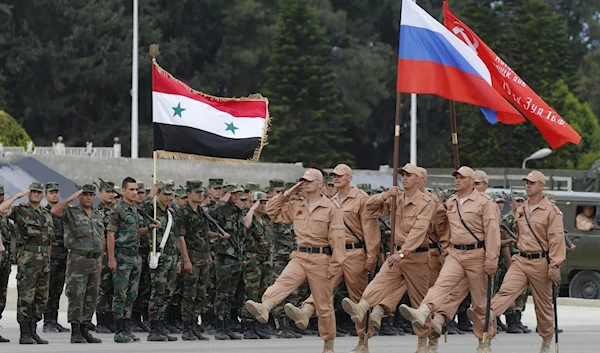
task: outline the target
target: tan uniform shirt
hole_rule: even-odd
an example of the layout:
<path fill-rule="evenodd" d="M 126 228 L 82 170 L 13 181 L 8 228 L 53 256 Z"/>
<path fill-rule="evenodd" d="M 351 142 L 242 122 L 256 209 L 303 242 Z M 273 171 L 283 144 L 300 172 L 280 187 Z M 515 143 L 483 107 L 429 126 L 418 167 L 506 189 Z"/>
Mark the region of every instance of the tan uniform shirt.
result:
<path fill-rule="evenodd" d="M 436 208 L 434 200 L 430 197 L 417 189 L 410 199 L 404 192 L 396 197 L 395 234 L 394 240 L 397 245 L 401 245 L 400 252 L 407 256 L 415 251 L 418 247 L 428 246 L 429 241 L 427 236 Z M 368 200 L 366 205 L 367 211 L 376 216 L 387 216 L 390 212 L 392 197 L 385 200 L 383 194 L 372 195 Z"/>
<path fill-rule="evenodd" d="M 307 200 L 288 201 L 283 194 L 278 194 L 267 202 L 267 213 L 275 223 L 279 223 L 288 224 L 293 223 L 295 235 L 297 239 L 298 246 L 307 247 L 325 247 L 330 246 L 332 249 L 332 254 L 329 265 L 331 269 L 338 267 L 342 264 L 346 257 L 345 244 L 345 235 L 342 209 L 325 196 L 321 196 L 319 205 L 310 214 Z M 294 252 L 294 256 L 298 256 L 302 257 L 310 255 L 306 253 Z"/>
<path fill-rule="evenodd" d="M 516 211 L 515 221 L 518 233 L 518 237 L 517 246 L 520 251 L 527 253 L 541 253 L 542 249 L 533 234 L 538 237 L 544 250 L 549 252 L 550 262 L 550 267 L 557 269 L 565 262 L 566 256 L 566 248 L 564 236 L 563 220 L 559 208 L 544 197 L 538 205 L 531 206 L 528 200 L 521 206 Z M 530 228 L 523 212 L 527 212 L 527 217 L 532 228 Z"/>
<path fill-rule="evenodd" d="M 500 241 L 499 222 L 497 218 L 499 211 L 496 205 L 492 202 L 490 198 L 474 190 L 467 197 L 459 202 L 458 195 L 454 195 L 447 200 L 447 215 L 450 226 L 451 238 L 451 243 L 459 245 L 466 244 L 474 244 L 478 241 L 485 241 L 486 253 L 485 266 L 497 266 L 500 248 Z M 457 207 L 459 205 L 462 218 L 469 228 L 478 239 L 477 241 L 465 227 L 461 221 Z"/>
<path fill-rule="evenodd" d="M 442 255 L 446 255 L 449 248 L 451 244 L 450 239 L 450 230 L 445 208 L 443 203 L 438 196 L 432 193 L 428 192 L 426 193 L 434 200 L 436 207 L 435 213 L 431 223 L 430 228 L 428 234 L 428 238 L 432 241 L 441 243 L 442 251 Z M 437 249 L 436 251 L 431 254 L 440 255 Z"/>
<path fill-rule="evenodd" d="M 589 231 L 595 228 L 595 222 L 593 218 L 589 217 L 582 213 L 581 213 L 576 216 L 576 228 L 583 231 Z"/>
<path fill-rule="evenodd" d="M 367 258 L 376 260 L 379 253 L 380 242 L 381 240 L 378 218 L 369 215 L 366 209 L 365 205 L 369 197 L 366 193 L 354 186 L 343 201 L 341 201 L 339 192 L 334 195 L 331 200 L 342 206 L 344 217 L 345 227 L 345 240 L 346 244 L 350 244 L 358 242 L 363 242 L 366 244 Z M 357 236 L 355 237 L 352 232 Z"/>

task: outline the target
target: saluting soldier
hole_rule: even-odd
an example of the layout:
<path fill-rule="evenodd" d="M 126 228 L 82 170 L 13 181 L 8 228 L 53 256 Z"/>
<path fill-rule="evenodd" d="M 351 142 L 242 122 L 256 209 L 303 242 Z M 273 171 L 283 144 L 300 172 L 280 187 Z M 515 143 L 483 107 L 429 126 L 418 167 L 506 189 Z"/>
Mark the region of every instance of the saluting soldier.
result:
<path fill-rule="evenodd" d="M 44 316 L 43 332 L 69 332 L 69 330 L 61 325 L 57 322 L 59 307 L 60 297 L 63 291 L 65 279 L 67 256 L 67 250 L 64 245 L 64 227 L 60 218 L 53 216 L 54 232 L 54 238 L 52 242 L 51 262 L 50 267 L 49 294 L 48 302 Z M 60 201 L 60 195 L 59 184 L 55 182 L 50 182 L 45 184 L 45 195 L 47 203 L 46 208 L 48 211 Z"/>
<path fill-rule="evenodd" d="M 0 318 L 1 320 L 6 304 L 8 283 L 11 270 L 11 242 L 10 242 L 12 230 L 8 221 L 8 216 L 0 214 L 0 241 L 3 245 L 0 249 Z M 4 202 L 5 195 L 4 186 L 0 184 L 0 204 Z M 6 343 L 11 341 L 1 336 L 0 337 L 0 343 Z"/>
<path fill-rule="evenodd" d="M 324 342 L 324 353 L 333 353 L 334 340 L 336 336 L 332 281 L 339 273 L 346 258 L 343 212 L 341 208 L 322 194 L 323 176 L 319 170 L 311 168 L 307 170 L 296 185 L 282 194 L 274 196 L 267 204 L 267 212 L 274 222 L 294 223 L 294 232 L 298 241 L 298 247 L 290 261 L 281 274 L 262 296 L 262 303 L 251 301 L 246 302 L 246 309 L 260 322 L 265 324 L 268 320 L 270 311 L 304 282 L 308 281 L 318 316 L 319 333 Z M 306 199 L 290 201 L 291 196 L 297 193 L 301 186 Z"/>
<path fill-rule="evenodd" d="M 0 214 L 9 213 L 9 218 L 13 220 L 16 225 L 18 254 L 17 259 L 18 270 L 17 277 L 18 298 L 17 307 L 17 320 L 20 326 L 20 344 L 48 344 L 48 342 L 39 337 L 36 332 L 37 322 L 41 320 L 48 300 L 50 265 L 50 246 L 54 236 L 53 220 L 49 212 L 44 208 L 40 206 L 44 191 L 43 184 L 34 181 L 27 190 L 17 194 L 0 204 Z M 27 194 L 30 201 L 10 208 L 13 203 Z"/>
<path fill-rule="evenodd" d="M 67 267 L 67 281 L 66 292 L 68 299 L 68 321 L 71 325 L 71 343 L 101 343 L 101 340 L 92 336 L 89 331 L 99 292 L 100 276 L 102 268 L 102 256 L 104 245 L 104 226 L 103 221 L 99 213 L 95 212 L 92 206 L 95 200 L 96 192 L 94 185 L 86 184 L 78 191 L 63 201 L 53 206 L 51 212 L 53 216 L 61 219 L 65 228 L 65 245 L 68 250 Z M 76 199 L 80 202 L 77 206 L 68 204 Z"/>

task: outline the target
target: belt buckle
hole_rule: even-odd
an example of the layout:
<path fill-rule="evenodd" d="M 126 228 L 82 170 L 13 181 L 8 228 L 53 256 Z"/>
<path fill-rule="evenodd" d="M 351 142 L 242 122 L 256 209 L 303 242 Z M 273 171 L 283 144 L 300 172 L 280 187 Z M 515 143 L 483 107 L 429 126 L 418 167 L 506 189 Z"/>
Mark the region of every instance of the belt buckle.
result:
<path fill-rule="evenodd" d="M 467 248 L 467 244 L 461 244 L 459 247 L 459 249 L 463 251 L 467 251 L 468 250 Z"/>
<path fill-rule="evenodd" d="M 37 251 L 38 253 L 42 253 L 42 246 L 38 246 L 38 250 Z"/>
<path fill-rule="evenodd" d="M 304 248 L 308 251 L 305 252 L 309 253 L 313 253 L 313 247 L 308 247 Z"/>
<path fill-rule="evenodd" d="M 526 257 L 528 260 L 532 260 L 533 258 L 533 254 L 529 253 L 528 254 L 527 252 Z"/>

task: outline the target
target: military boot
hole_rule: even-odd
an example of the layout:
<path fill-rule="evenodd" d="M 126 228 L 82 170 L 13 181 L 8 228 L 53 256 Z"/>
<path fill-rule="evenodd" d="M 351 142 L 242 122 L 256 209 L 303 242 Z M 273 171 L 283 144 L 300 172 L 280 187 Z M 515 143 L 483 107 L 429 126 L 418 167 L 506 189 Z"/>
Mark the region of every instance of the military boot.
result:
<path fill-rule="evenodd" d="M 287 316 L 283 316 L 278 319 L 278 322 L 279 326 L 278 331 L 276 335 L 277 338 L 289 339 L 294 338 L 298 338 L 290 329 L 290 320 Z M 300 337 L 302 337 L 301 334 Z"/>
<path fill-rule="evenodd" d="M 431 321 L 431 335 L 437 338 L 441 336 L 443 329 L 443 328 L 445 321 L 445 317 L 439 313 L 435 313 L 433 318 Z"/>
<path fill-rule="evenodd" d="M 115 325 L 116 331 L 114 335 L 114 341 L 117 343 L 128 343 L 133 342 L 133 338 L 126 333 L 125 330 L 125 323 L 126 325 L 125 319 L 121 318 L 119 318 L 115 320 Z"/>
<path fill-rule="evenodd" d="M 107 319 L 107 314 L 101 314 L 97 313 L 96 316 L 97 325 L 96 326 L 96 332 L 99 333 L 106 333 L 106 334 L 110 333 L 114 333 L 116 332 L 112 331 L 108 325 Z"/>
<path fill-rule="evenodd" d="M 165 337 L 166 337 L 169 342 L 177 341 L 178 339 L 177 337 L 173 336 L 171 336 L 169 331 L 166 327 L 164 321 L 157 321 L 159 332 Z"/>
<path fill-rule="evenodd" d="M 215 320 L 213 312 L 208 312 L 204 314 L 202 314 L 202 327 L 204 328 L 204 332 L 209 335 L 214 335 L 216 332 L 215 324 Z"/>
<path fill-rule="evenodd" d="M 0 335 L 0 343 L 6 343 L 10 342 L 10 340 L 5 338 Z"/>
<path fill-rule="evenodd" d="M 378 305 L 373 308 L 369 318 L 371 325 L 376 329 L 380 329 L 381 327 L 381 321 L 384 316 L 385 316 L 385 312 L 382 306 Z"/>
<path fill-rule="evenodd" d="M 148 328 L 142 323 L 142 318 L 140 313 L 136 312 L 133 312 L 131 318 L 129 321 L 130 328 L 129 326 L 130 331 L 135 333 L 148 332 Z"/>
<path fill-rule="evenodd" d="M 70 329 L 64 327 L 57 321 L 58 319 L 58 313 L 59 312 L 55 311 L 52 316 L 54 326 L 57 328 L 58 332 L 70 332 Z"/>
<path fill-rule="evenodd" d="M 224 320 L 220 319 L 216 319 L 215 322 L 216 331 L 215 338 L 217 340 L 230 340 L 230 338 L 225 331 Z"/>
<path fill-rule="evenodd" d="M 271 335 L 267 332 L 266 327 L 267 326 L 266 324 L 262 324 L 258 322 L 255 321 L 254 324 L 254 331 L 260 338 L 261 339 L 271 339 Z"/>
<path fill-rule="evenodd" d="M 260 339 L 260 338 L 254 329 L 254 324 L 251 322 L 245 322 L 244 325 L 244 339 Z"/>
<path fill-rule="evenodd" d="M 549 353 L 550 351 L 551 344 L 552 340 L 552 337 L 546 337 L 548 338 L 543 338 L 542 346 L 541 347 L 539 353 Z"/>
<path fill-rule="evenodd" d="M 89 332 L 90 331 L 91 323 L 84 323 L 80 325 L 80 329 L 81 335 L 85 338 L 88 343 L 102 343 L 102 340 L 92 336 Z"/>
<path fill-rule="evenodd" d="M 384 336 L 395 336 L 399 335 L 399 331 L 395 329 L 392 325 L 392 318 L 388 316 L 383 318 L 381 324 L 381 326 L 379 330 L 379 335 Z M 402 332 L 402 335 L 404 335 L 404 332 Z"/>
<path fill-rule="evenodd" d="M 29 323 L 19 323 L 20 329 L 20 333 L 19 344 L 36 344 L 36 342 L 32 337 L 30 333 L 30 330 Z"/>
<path fill-rule="evenodd" d="M 194 334 L 192 330 L 192 321 L 190 320 L 185 320 L 184 323 L 184 329 L 182 333 L 182 340 L 187 341 L 191 341 L 198 340 L 198 339 Z"/>
<path fill-rule="evenodd" d="M 345 312 L 350 315 L 352 321 L 357 324 L 360 324 L 363 320 L 367 311 L 370 310 L 370 305 L 366 300 L 362 299 L 360 301 L 357 305 L 348 298 L 344 298 L 342 301 L 342 306 Z"/>
<path fill-rule="evenodd" d="M 520 334 L 524 332 L 518 326 L 515 313 L 511 313 L 509 314 L 505 314 L 507 325 L 506 333 L 511 334 Z"/>
<path fill-rule="evenodd" d="M 357 346 L 349 353 L 369 353 L 368 342 L 368 335 L 367 333 L 363 333 L 359 335 L 359 340 Z"/>
<path fill-rule="evenodd" d="M 480 338 L 478 347 L 476 353 L 490 353 L 492 352 L 491 345 L 491 341 L 490 339 L 486 340 L 485 344 Z"/>
<path fill-rule="evenodd" d="M 258 303 L 250 300 L 245 302 L 245 306 L 248 311 L 255 317 L 257 321 L 264 324 L 268 322 L 269 318 L 269 314 L 273 307 L 274 306 L 272 302 L 268 300 L 262 303 Z"/>
<path fill-rule="evenodd" d="M 137 342 L 141 340 L 133 334 L 131 330 L 131 319 L 127 318 L 125 319 L 124 320 L 124 324 L 123 326 L 124 330 L 124 334 L 128 335 L 134 342 Z"/>
<path fill-rule="evenodd" d="M 210 339 L 211 338 L 202 335 L 202 329 L 199 324 L 198 326 L 197 320 L 193 320 L 191 323 L 191 331 L 199 340 L 204 341 L 209 341 Z"/>
<path fill-rule="evenodd" d="M 439 353 L 438 337 L 430 337 L 429 339 L 429 343 L 427 349 L 427 353 Z"/>
<path fill-rule="evenodd" d="M 224 322 L 225 334 L 232 340 L 240 340 L 243 338 L 242 336 L 237 334 L 236 332 L 231 329 L 230 324 L 230 320 L 225 320 Z"/>
<path fill-rule="evenodd" d="M 427 306 L 429 305 L 422 304 L 418 309 L 414 309 L 406 305 L 402 304 L 399 308 L 400 314 L 405 318 L 411 322 L 414 326 L 418 328 L 422 328 L 427 320 L 432 310 Z"/>
<path fill-rule="evenodd" d="M 114 314 L 113 312 L 110 312 L 106 314 L 106 322 L 108 326 L 111 331 L 111 333 L 115 333 L 116 331 L 116 323 L 115 319 Z"/>
<path fill-rule="evenodd" d="M 468 308 L 466 312 L 458 312 L 457 315 L 458 319 L 458 323 L 457 325 L 458 329 L 464 332 L 473 332 L 472 322 L 471 322 L 473 319 L 471 314 L 470 318 L 467 314 L 470 309 L 472 313 L 472 308 Z"/>
<path fill-rule="evenodd" d="M 305 329 L 308 327 L 309 321 L 312 316 L 314 312 L 314 308 L 312 305 L 306 304 L 299 308 L 298 308 L 290 303 L 288 303 L 284 306 L 284 310 L 287 316 L 292 320 L 293 320 L 296 326 L 301 329 Z"/>
<path fill-rule="evenodd" d="M 416 353 L 428 353 L 427 341 L 427 337 L 419 337 L 418 339 L 418 343 Z"/>
<path fill-rule="evenodd" d="M 70 343 L 87 343 L 87 341 L 82 335 L 80 329 L 80 324 L 71 323 L 71 334 Z"/>
<path fill-rule="evenodd" d="M 164 336 L 159 330 L 159 326 L 158 321 L 154 320 L 153 319 L 150 323 L 150 331 L 148 336 L 147 337 L 147 341 L 167 341 L 167 337 Z"/>
<path fill-rule="evenodd" d="M 499 317 L 496 319 L 497 331 L 506 331 L 506 325 L 502 322 L 500 317 Z"/>
<path fill-rule="evenodd" d="M 531 333 L 532 331 L 526 326 L 522 324 L 521 319 L 522 313 L 521 311 L 517 311 L 516 313 L 516 317 L 517 325 L 523 332 L 524 333 Z"/>
<path fill-rule="evenodd" d="M 54 324 L 54 321 L 53 312 L 46 312 L 48 313 L 44 313 L 44 317 L 43 330 L 44 333 L 58 333 L 59 331 L 58 327 Z"/>
<path fill-rule="evenodd" d="M 449 335 L 454 335 L 458 334 L 461 335 L 465 335 L 465 332 L 462 331 L 457 328 L 455 320 L 453 320 L 449 322 L 446 327 L 446 330 Z"/>
<path fill-rule="evenodd" d="M 333 351 L 334 345 L 334 340 L 325 340 L 324 343 L 324 348 L 322 353 L 334 353 L 334 349 Z"/>
<path fill-rule="evenodd" d="M 262 326 L 264 330 L 264 332 L 271 336 L 277 335 L 276 334 L 277 332 L 276 327 L 275 320 L 273 316 L 270 316 L 267 324 Z"/>
<path fill-rule="evenodd" d="M 48 341 L 44 340 L 38 335 L 36 331 L 37 329 L 37 323 L 35 322 L 31 322 L 29 323 L 30 333 L 31 337 L 35 340 L 37 344 L 48 344 Z"/>

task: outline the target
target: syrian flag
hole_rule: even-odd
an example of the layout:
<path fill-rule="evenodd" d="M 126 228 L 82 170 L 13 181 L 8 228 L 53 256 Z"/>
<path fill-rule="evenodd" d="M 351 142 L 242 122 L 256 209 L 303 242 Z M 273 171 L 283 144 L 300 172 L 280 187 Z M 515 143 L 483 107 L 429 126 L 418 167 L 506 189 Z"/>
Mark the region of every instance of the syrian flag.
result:
<path fill-rule="evenodd" d="M 262 149 L 266 142 L 269 123 L 268 100 L 257 93 L 247 98 L 223 98 L 211 96 L 194 90 L 171 75 L 154 62 L 153 67 L 153 106 L 154 148 L 159 158 L 192 159 L 229 159 L 258 161 Z"/>

